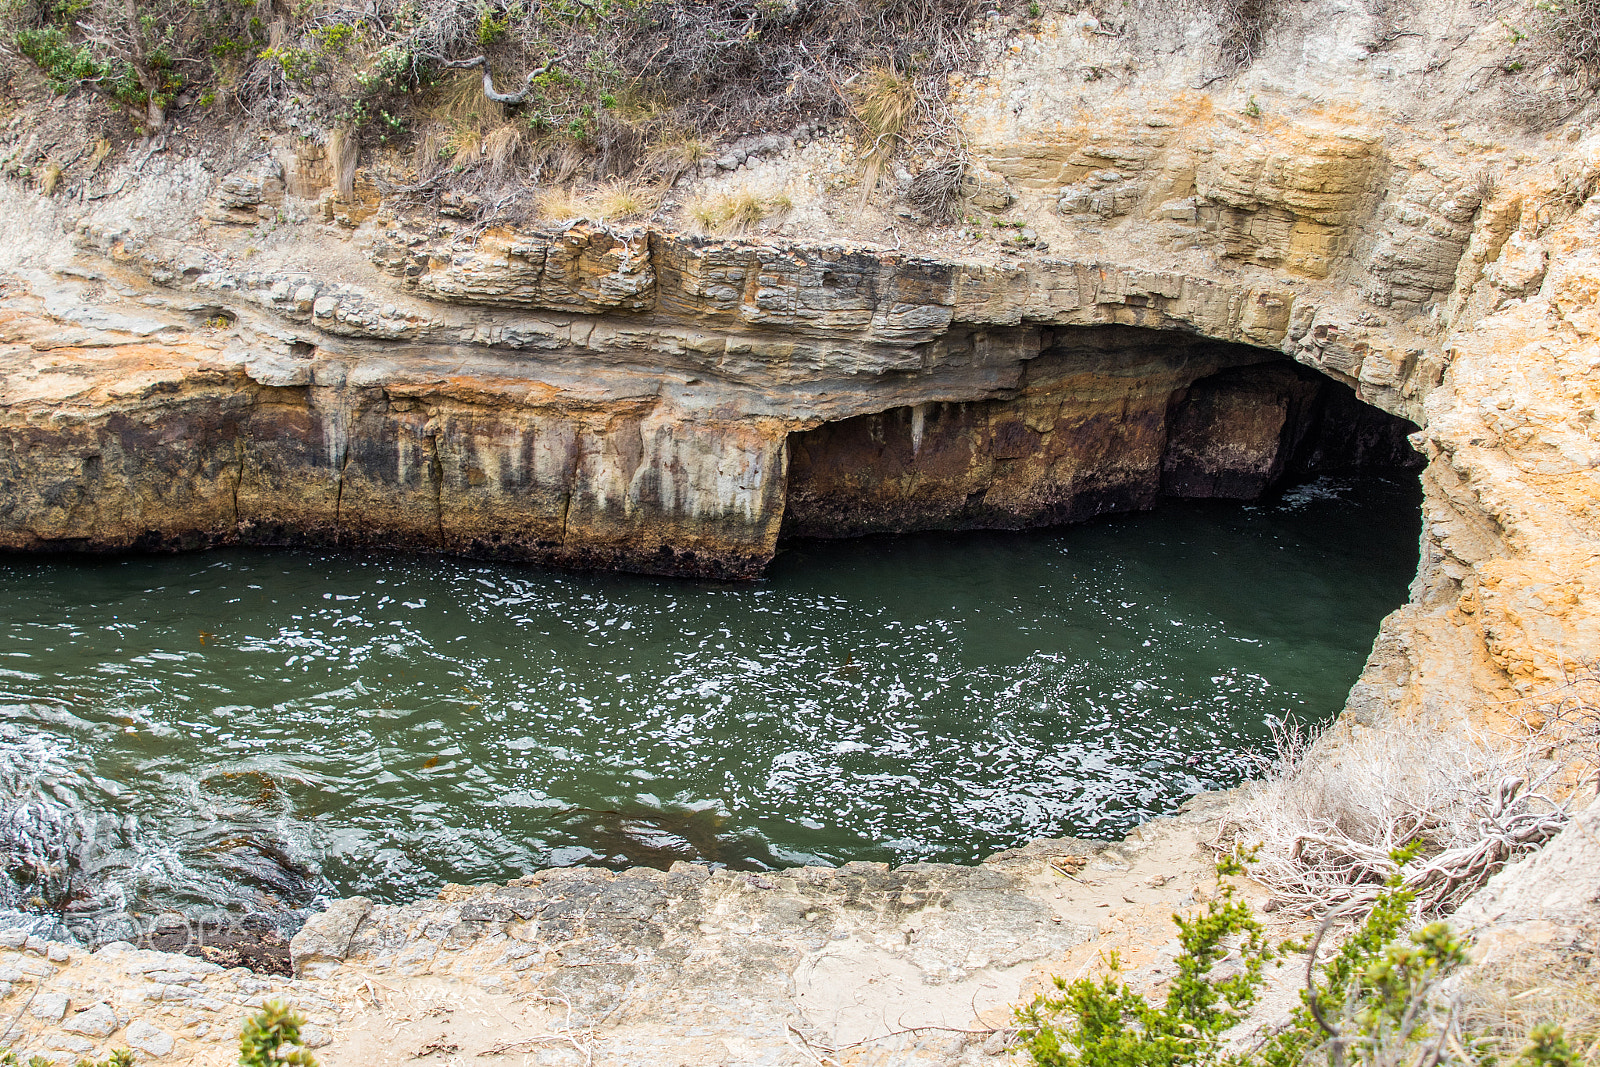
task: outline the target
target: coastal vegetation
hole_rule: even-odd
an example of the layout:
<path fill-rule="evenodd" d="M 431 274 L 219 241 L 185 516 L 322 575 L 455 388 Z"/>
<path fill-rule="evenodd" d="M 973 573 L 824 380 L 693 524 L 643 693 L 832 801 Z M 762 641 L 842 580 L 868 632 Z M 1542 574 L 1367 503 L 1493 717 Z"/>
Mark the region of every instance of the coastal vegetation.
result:
<path fill-rule="evenodd" d="M 954 137 L 945 105 L 947 77 L 977 57 L 971 24 L 986 7 L 975 0 L 792 0 L 562 0 L 550 4 L 514 0 L 384 0 L 376 5 L 324 0 L 303 3 L 175 0 L 136 5 L 119 0 L 11 0 L 2 9 L 5 38 L 61 94 L 83 90 L 124 110 L 136 133 L 157 136 L 175 114 L 290 122 L 320 140 L 335 128 L 375 144 L 402 144 L 415 153 L 420 174 L 477 170 L 504 179 L 511 163 L 520 178 L 538 182 L 668 174 L 701 157 L 704 145 L 746 134 L 855 121 L 875 158 L 887 155 L 897 134 L 913 121 L 929 126 L 934 139 Z"/>
<path fill-rule="evenodd" d="M 478 213 L 551 217 L 551 189 L 580 183 L 588 213 L 618 222 L 643 217 L 684 173 L 718 158 L 718 146 L 752 136 L 804 137 L 823 129 L 848 129 L 865 168 L 861 196 L 870 196 L 882 167 L 897 154 L 908 158 L 916 174 L 909 200 L 934 221 L 953 221 L 968 155 L 950 104 L 951 76 L 981 68 L 988 22 L 1036 28 L 1043 9 L 1009 0 L 476 0 L 262 0 L 5 0 L 0 5 L 0 40 L 57 95 L 83 94 L 122 118 L 112 139 L 141 139 L 160 148 L 174 122 L 225 129 L 252 124 L 292 131 L 326 149 L 347 195 L 361 148 L 392 151 L 403 164 L 385 192 L 414 200 L 466 195 Z M 1281 18 L 1282 0 L 1193 0 L 1192 8 L 1217 25 L 1217 63 L 1224 72 L 1249 66 Z M 764 192 L 743 204 L 698 211 L 704 230 L 731 234 L 778 210 Z M 1135 18 L 1127 5 L 1105 11 L 1096 32 L 1117 36 L 1184 7 L 1159 6 Z"/>
<path fill-rule="evenodd" d="M 1468 1024 L 1461 991 L 1448 985 L 1469 959 L 1469 942 L 1446 922 L 1416 923 L 1417 896 L 1401 872 L 1422 853 L 1420 840 L 1392 852 L 1393 873 L 1373 899 L 1363 921 L 1345 933 L 1324 962 L 1319 954 L 1338 915 L 1327 918 L 1307 945 L 1285 942 L 1273 946 L 1263 925 L 1223 877 L 1245 874 L 1256 853 L 1235 851 L 1218 864 L 1218 892 L 1198 916 L 1174 915 L 1180 949 L 1166 999 L 1155 1003 L 1125 983 L 1114 955 L 1101 978 L 1056 979 L 1057 993 L 1042 994 L 1018 1011 L 1020 1041 L 1038 1067 L 1295 1067 L 1356 1064 L 1386 1067 L 1487 1067 L 1500 1062 L 1507 1020 L 1475 1030 Z M 1298 951 L 1308 953 L 1299 1003 L 1285 1019 L 1239 1033 L 1267 983 L 1267 971 Z M 1560 1025 L 1545 1019 L 1526 1027 L 1512 1067 L 1574 1067 L 1593 1058 L 1581 1056 Z M 1600 1046 L 1600 1033 L 1588 1033 L 1579 1044 Z"/>
<path fill-rule="evenodd" d="M 245 1067 L 317 1067 L 317 1061 L 303 1045 L 301 1031 L 305 1024 L 305 1018 L 279 1001 L 268 1001 L 260 1011 L 247 1020 L 241 1032 L 239 1065 Z"/>

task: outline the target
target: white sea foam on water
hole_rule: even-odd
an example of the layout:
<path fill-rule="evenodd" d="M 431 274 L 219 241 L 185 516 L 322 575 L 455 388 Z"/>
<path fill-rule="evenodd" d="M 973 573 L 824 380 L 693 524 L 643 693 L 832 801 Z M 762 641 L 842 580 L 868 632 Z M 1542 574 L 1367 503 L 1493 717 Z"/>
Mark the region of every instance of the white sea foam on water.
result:
<path fill-rule="evenodd" d="M 1314 503 L 1344 500 L 1356 486 L 1356 480 L 1348 477 L 1340 478 L 1324 475 L 1290 489 L 1281 494 L 1275 503 L 1276 509 L 1288 511 L 1301 510 Z"/>

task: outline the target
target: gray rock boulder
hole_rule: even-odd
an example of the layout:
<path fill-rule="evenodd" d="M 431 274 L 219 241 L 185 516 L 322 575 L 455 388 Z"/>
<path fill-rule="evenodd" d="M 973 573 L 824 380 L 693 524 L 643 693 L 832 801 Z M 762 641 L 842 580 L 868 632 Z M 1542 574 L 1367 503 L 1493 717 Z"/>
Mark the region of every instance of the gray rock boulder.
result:
<path fill-rule="evenodd" d="M 299 977 L 314 976 L 333 969 L 345 959 L 351 941 L 357 930 L 372 909 L 372 902 L 364 897 L 352 897 L 334 902 L 326 911 L 311 918 L 290 942 L 291 958 L 295 974 Z"/>
<path fill-rule="evenodd" d="M 104 1002 L 99 1002 L 81 1010 L 64 1022 L 61 1028 L 67 1032 L 97 1038 L 104 1038 L 115 1032 L 121 1025 L 112 1008 Z"/>

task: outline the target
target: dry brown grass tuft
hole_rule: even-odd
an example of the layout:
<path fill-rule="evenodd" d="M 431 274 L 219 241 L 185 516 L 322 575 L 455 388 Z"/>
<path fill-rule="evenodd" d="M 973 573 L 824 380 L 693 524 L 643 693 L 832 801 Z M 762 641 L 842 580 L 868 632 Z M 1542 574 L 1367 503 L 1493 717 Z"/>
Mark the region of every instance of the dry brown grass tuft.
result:
<path fill-rule="evenodd" d="M 709 142 L 681 129 L 660 134 L 643 159 L 643 168 L 658 176 L 666 187 L 671 187 L 686 171 L 711 157 L 713 149 Z"/>
<path fill-rule="evenodd" d="M 59 185 L 62 174 L 62 168 L 58 163 L 51 161 L 43 168 L 38 181 L 39 191 L 46 197 L 53 195 Z"/>
<path fill-rule="evenodd" d="M 457 171 L 464 171 L 481 166 L 490 181 L 506 179 L 528 156 L 534 138 L 523 123 L 508 120 L 505 106 L 484 98 L 478 76 L 458 74 L 442 81 L 421 113 L 427 129 L 417 142 L 417 166 L 425 172 L 436 169 L 442 164 Z"/>
<path fill-rule="evenodd" d="M 336 191 L 343 196 L 353 196 L 355 175 L 359 157 L 359 135 L 355 130 L 342 126 L 336 126 L 328 132 L 327 145 L 327 156 L 333 171 Z"/>
<path fill-rule="evenodd" d="M 958 155 L 935 160 L 915 175 L 906 193 L 906 200 L 936 222 L 952 222 L 958 214 L 961 184 L 966 171 L 965 162 Z"/>
<path fill-rule="evenodd" d="M 483 131 L 475 125 L 462 125 L 450 129 L 445 133 L 444 141 L 439 154 L 447 159 L 453 167 L 463 168 L 476 162 L 481 158 L 483 150 Z"/>
<path fill-rule="evenodd" d="M 424 105 L 421 116 L 424 120 L 450 127 L 466 125 L 485 126 L 505 121 L 505 106 L 489 100 L 483 95 L 481 76 L 474 72 L 456 72 L 440 80 Z"/>
<path fill-rule="evenodd" d="M 591 212 L 588 202 L 571 186 L 557 185 L 549 188 L 540 194 L 536 199 L 537 212 L 541 218 L 554 221 L 566 221 L 588 216 Z"/>
<path fill-rule="evenodd" d="M 1527 943 L 1475 966 L 1465 974 L 1460 992 L 1465 1028 L 1481 1038 L 1489 1040 L 1501 1063 L 1513 1063 L 1528 1045 L 1533 1027 L 1552 1022 L 1559 1024 L 1582 1064 L 1600 1064 L 1600 958 L 1594 950 L 1594 939 L 1600 929 L 1590 929 L 1588 945 Z"/>
<path fill-rule="evenodd" d="M 480 153 L 487 166 L 498 175 L 510 172 L 524 155 L 528 146 L 529 138 L 524 126 L 514 123 L 501 123 L 488 131 L 480 140 Z"/>
<path fill-rule="evenodd" d="M 892 142 L 906 130 L 915 114 L 919 98 L 914 80 L 887 67 L 874 67 L 864 72 L 852 89 L 856 116 L 865 128 L 871 141 L 868 152 L 887 156 L 892 150 Z"/>
<path fill-rule="evenodd" d="M 1473 195 L 1480 205 L 1485 205 L 1492 201 L 1498 189 L 1498 180 L 1493 168 L 1485 166 L 1475 171 L 1470 180 L 1470 187 Z"/>
<path fill-rule="evenodd" d="M 594 201 L 597 215 L 604 221 L 624 221 L 638 218 L 653 211 L 659 202 L 659 195 L 652 187 L 639 183 L 615 180 L 600 189 Z"/>
<path fill-rule="evenodd" d="M 917 110 L 919 98 L 914 79 L 882 66 L 868 69 L 851 88 L 855 113 L 866 132 L 865 156 L 867 163 L 860 200 L 863 208 L 876 187 L 882 166 L 893 154 L 900 137 L 910 125 Z"/>
<path fill-rule="evenodd" d="M 786 212 L 792 208 L 792 201 L 786 193 L 764 197 L 751 190 L 744 190 L 740 192 L 702 196 L 688 207 L 689 216 L 700 230 L 710 233 L 729 235 L 746 232 L 771 216 Z"/>
<path fill-rule="evenodd" d="M 1562 764 L 1539 758 L 1532 747 L 1496 747 L 1461 731 L 1437 732 L 1392 727 L 1314 739 L 1295 728 L 1279 733 L 1279 756 L 1263 780 L 1240 802 L 1221 831 L 1223 849 L 1260 847 L 1250 875 L 1270 889 L 1285 914 L 1364 913 L 1396 872 L 1414 894 L 1420 914 L 1448 914 L 1508 861 L 1538 848 L 1567 822 L 1566 808 L 1540 791 L 1560 776 Z M 1401 871 L 1391 853 L 1414 841 L 1421 841 L 1424 853 Z"/>
<path fill-rule="evenodd" d="M 566 183 L 583 168 L 587 157 L 582 147 L 565 138 L 547 138 L 539 141 L 532 151 L 530 175 L 533 180 L 559 185 Z"/>

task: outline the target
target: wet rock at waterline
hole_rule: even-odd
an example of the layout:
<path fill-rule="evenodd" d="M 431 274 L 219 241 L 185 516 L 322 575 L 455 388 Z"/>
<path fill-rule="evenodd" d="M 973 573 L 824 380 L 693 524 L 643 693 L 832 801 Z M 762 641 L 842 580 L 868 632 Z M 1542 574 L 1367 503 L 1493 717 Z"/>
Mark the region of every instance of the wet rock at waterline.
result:
<path fill-rule="evenodd" d="M 286 975 L 291 973 L 290 940 L 272 923 L 262 918 L 247 916 L 228 924 L 207 924 L 187 920 L 140 934 L 136 947 L 166 953 L 174 953 L 199 959 L 226 968 L 242 967 L 258 974 Z"/>

